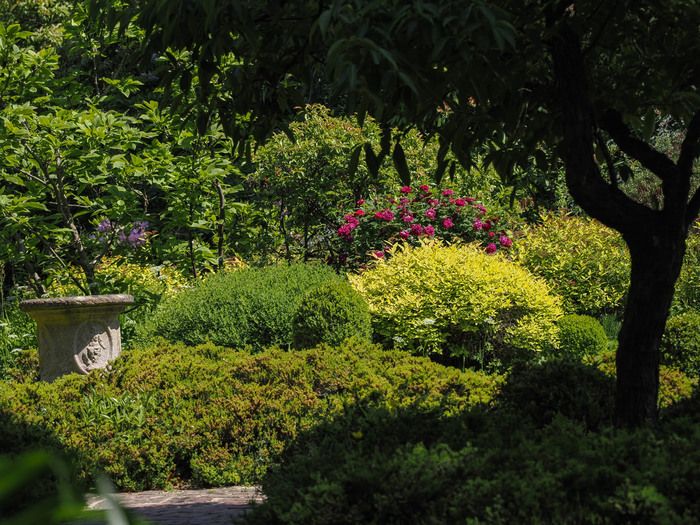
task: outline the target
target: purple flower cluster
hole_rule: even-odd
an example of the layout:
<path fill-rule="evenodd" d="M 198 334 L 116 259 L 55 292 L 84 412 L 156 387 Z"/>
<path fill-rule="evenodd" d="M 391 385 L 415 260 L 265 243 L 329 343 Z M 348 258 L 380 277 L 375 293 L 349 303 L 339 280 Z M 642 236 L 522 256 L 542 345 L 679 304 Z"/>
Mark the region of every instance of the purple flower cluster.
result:
<path fill-rule="evenodd" d="M 98 234 L 97 239 L 103 243 L 107 243 L 116 236 L 120 243 L 131 248 L 139 248 L 145 244 L 149 233 L 148 228 L 150 224 L 146 221 L 135 221 L 127 234 L 125 228 L 119 226 L 106 217 L 96 227 Z"/>

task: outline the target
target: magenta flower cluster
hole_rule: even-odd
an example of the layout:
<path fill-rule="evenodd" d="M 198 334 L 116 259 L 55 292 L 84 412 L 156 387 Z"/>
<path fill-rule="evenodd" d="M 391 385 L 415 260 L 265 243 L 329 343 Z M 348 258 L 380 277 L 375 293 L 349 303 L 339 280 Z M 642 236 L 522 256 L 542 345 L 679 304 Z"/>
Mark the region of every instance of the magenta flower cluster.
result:
<path fill-rule="evenodd" d="M 337 230 L 337 235 L 341 243 L 341 260 L 348 265 L 362 265 L 368 254 L 376 258 L 383 258 L 392 244 L 399 241 L 415 244 L 422 238 L 439 238 L 448 242 L 457 240 L 481 242 L 487 254 L 512 247 L 512 240 L 505 231 L 497 229 L 498 218 L 487 216 L 488 210 L 483 204 L 470 197 L 456 195 L 453 189 L 437 190 L 425 184 L 418 187 L 401 186 L 398 196 L 386 196 L 373 200 L 358 199 L 356 209 L 346 214 Z"/>

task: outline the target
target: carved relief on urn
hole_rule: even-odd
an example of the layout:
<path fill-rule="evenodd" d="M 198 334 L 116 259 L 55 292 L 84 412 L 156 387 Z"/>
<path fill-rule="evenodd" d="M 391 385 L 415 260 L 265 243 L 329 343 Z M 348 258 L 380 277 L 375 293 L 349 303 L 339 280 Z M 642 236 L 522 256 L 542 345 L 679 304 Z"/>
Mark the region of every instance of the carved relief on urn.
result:
<path fill-rule="evenodd" d="M 21 303 L 21 308 L 29 314 L 37 323 L 41 379 L 50 381 L 62 375 L 73 372 L 86 374 L 95 369 L 104 368 L 119 355 L 121 348 L 121 336 L 118 316 L 126 306 L 133 303 L 133 297 L 128 295 L 99 295 L 27 300 Z"/>

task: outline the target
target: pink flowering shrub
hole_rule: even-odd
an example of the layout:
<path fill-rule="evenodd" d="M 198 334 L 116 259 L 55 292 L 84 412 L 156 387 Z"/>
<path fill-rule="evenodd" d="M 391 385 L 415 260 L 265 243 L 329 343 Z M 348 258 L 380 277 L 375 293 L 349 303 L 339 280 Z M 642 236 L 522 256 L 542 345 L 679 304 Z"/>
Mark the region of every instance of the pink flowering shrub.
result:
<path fill-rule="evenodd" d="M 338 260 L 341 266 L 356 267 L 362 265 L 372 258 L 383 258 L 393 244 L 402 241 L 414 246 L 426 239 L 437 238 L 447 242 L 457 241 L 468 242 L 476 241 L 481 244 L 488 255 L 512 247 L 512 240 L 505 230 L 499 229 L 498 218 L 489 216 L 487 208 L 481 203 L 470 197 L 456 195 L 453 189 L 440 190 L 424 184 L 416 188 L 402 185 L 397 196 L 385 196 L 372 200 L 359 199 L 356 208 L 345 215 L 336 232 L 339 243 Z"/>

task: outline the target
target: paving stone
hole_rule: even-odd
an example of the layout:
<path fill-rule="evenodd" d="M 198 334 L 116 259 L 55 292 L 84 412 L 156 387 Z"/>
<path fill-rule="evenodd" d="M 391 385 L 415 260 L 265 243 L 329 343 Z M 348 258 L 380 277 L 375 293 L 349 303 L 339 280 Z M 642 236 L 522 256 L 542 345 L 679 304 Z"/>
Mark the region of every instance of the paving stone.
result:
<path fill-rule="evenodd" d="M 228 487 L 215 489 L 164 491 L 150 491 L 131 493 L 121 493 L 115 495 L 120 504 L 138 516 L 146 519 L 154 525 L 230 525 L 250 509 L 253 503 L 263 501 L 264 498 L 258 487 Z M 93 510 L 105 510 L 109 505 L 102 496 L 89 495 L 87 499 L 87 508 Z"/>

